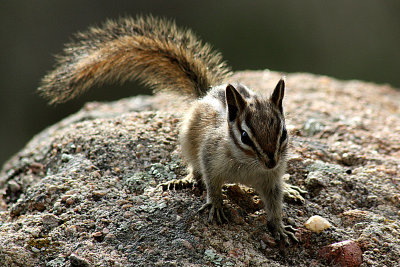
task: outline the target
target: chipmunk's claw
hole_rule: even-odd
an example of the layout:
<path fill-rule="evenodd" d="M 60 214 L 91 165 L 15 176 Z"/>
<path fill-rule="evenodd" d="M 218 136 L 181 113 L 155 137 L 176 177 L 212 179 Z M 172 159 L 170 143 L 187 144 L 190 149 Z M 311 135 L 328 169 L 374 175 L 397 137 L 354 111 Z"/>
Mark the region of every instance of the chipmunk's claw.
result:
<path fill-rule="evenodd" d="M 288 225 L 284 225 L 283 223 L 276 225 L 272 223 L 268 223 L 268 227 L 272 235 L 277 242 L 281 242 L 283 241 L 285 245 L 290 245 L 289 238 L 296 242 L 300 242 L 299 241 L 295 236 L 294 234 L 296 231 L 293 227 Z"/>
<path fill-rule="evenodd" d="M 303 196 L 300 194 L 304 194 L 309 193 L 297 186 L 292 185 L 287 183 L 284 183 L 283 186 L 283 193 L 285 198 L 293 202 L 304 204 L 305 204 L 305 200 Z"/>
<path fill-rule="evenodd" d="M 208 219 L 208 222 L 211 223 L 214 221 L 214 217 L 216 217 L 216 219 L 217 223 L 222 224 L 223 222 L 227 222 L 228 220 L 226 217 L 225 213 L 224 213 L 222 204 L 218 205 L 214 205 L 213 203 L 206 203 L 197 211 L 200 212 L 201 212 L 206 209 L 210 208 Z"/>
<path fill-rule="evenodd" d="M 163 183 L 162 183 L 158 186 L 163 188 L 162 189 L 163 191 L 172 190 L 179 190 L 183 189 L 192 188 L 194 184 L 193 180 L 191 179 L 184 178 L 182 179 L 176 179 Z"/>

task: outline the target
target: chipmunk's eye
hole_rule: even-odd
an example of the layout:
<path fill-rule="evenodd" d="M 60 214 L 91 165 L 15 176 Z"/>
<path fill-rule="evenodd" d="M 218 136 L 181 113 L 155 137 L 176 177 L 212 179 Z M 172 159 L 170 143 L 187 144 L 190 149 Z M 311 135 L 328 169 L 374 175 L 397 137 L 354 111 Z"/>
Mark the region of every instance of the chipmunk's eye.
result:
<path fill-rule="evenodd" d="M 251 145 L 253 144 L 247 132 L 243 130 L 241 134 L 241 141 L 245 144 L 249 146 L 253 146 Z"/>

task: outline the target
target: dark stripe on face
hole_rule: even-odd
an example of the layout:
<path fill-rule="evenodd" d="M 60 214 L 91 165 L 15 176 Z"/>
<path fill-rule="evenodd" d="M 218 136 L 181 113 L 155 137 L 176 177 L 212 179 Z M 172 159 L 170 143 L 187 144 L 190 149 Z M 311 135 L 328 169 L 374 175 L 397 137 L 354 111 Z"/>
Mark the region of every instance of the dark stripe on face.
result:
<path fill-rule="evenodd" d="M 247 155 L 251 156 L 255 156 L 254 152 L 251 150 L 245 149 L 243 146 L 242 148 L 241 142 L 239 139 L 238 141 L 233 131 L 232 127 L 229 126 L 229 133 L 236 146 L 241 150 Z"/>
<path fill-rule="evenodd" d="M 259 153 L 252 140 L 250 138 L 251 142 L 248 144 L 244 144 L 250 146 L 254 152 L 258 155 L 259 155 Z M 241 126 L 238 126 L 238 129 L 241 134 L 243 130 L 241 127 Z M 252 132 L 251 134 L 254 136 Z M 242 140 L 241 142 L 243 143 Z"/>
<path fill-rule="evenodd" d="M 265 122 L 266 123 L 254 124 L 254 121 L 258 121 L 252 117 L 252 112 L 247 112 L 245 120 L 247 126 L 248 126 L 252 133 L 264 133 L 264 136 L 256 136 L 253 134 L 254 138 L 259 141 L 258 144 L 262 150 L 263 154 L 266 154 L 271 159 L 270 155 L 275 153 L 276 150 L 279 149 L 278 144 L 278 137 L 281 133 L 281 126 L 282 122 L 276 110 L 272 109 L 270 111 L 271 115 L 266 115 Z M 255 105 L 259 105 L 257 100 Z M 260 152 L 256 154 L 261 154 Z"/>
<path fill-rule="evenodd" d="M 268 122 L 270 128 L 272 128 L 275 122 L 274 118 L 270 118 L 269 120 L 269 124 Z"/>
<path fill-rule="evenodd" d="M 256 132 L 254 128 L 252 123 L 251 122 L 251 113 L 250 111 L 246 114 L 245 121 L 245 122 L 247 126 L 250 130 L 253 136 L 254 137 L 255 137 L 254 133 Z"/>

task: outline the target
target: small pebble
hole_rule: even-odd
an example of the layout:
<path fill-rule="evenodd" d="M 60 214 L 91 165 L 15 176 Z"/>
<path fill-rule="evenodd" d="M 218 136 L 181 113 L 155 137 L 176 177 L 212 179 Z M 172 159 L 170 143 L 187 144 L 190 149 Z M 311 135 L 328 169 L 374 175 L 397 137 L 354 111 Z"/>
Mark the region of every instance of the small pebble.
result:
<path fill-rule="evenodd" d="M 65 204 L 72 205 L 74 203 L 74 199 L 72 197 L 68 197 L 70 198 L 67 198 L 65 202 L 67 203 Z"/>
<path fill-rule="evenodd" d="M 101 176 L 101 175 L 100 171 L 95 171 L 92 173 L 94 178 L 100 178 Z"/>
<path fill-rule="evenodd" d="M 125 211 L 123 215 L 124 217 L 125 218 L 130 218 L 134 216 L 134 213 L 130 211 L 126 211 L 126 213 Z"/>
<path fill-rule="evenodd" d="M 66 153 L 62 154 L 61 159 L 63 162 L 68 162 L 73 159 L 73 156 L 68 154 L 64 154 Z"/>
<path fill-rule="evenodd" d="M 264 240 L 260 240 L 260 244 L 262 249 L 266 249 L 267 246 L 266 245 L 263 241 Z"/>
<path fill-rule="evenodd" d="M 267 246 L 270 247 L 276 247 L 277 244 L 275 240 L 270 236 L 265 233 L 261 236 L 261 241 L 265 244 L 266 248 Z"/>
<path fill-rule="evenodd" d="M 193 250 L 194 249 L 192 245 L 188 240 L 184 239 L 179 239 L 179 241 L 181 244 L 182 245 L 186 248 L 190 250 Z"/>
<path fill-rule="evenodd" d="M 94 237 L 100 237 L 104 234 L 103 233 L 99 231 L 100 232 L 96 232 L 91 235 Z"/>
<path fill-rule="evenodd" d="M 116 240 L 116 236 L 114 234 L 108 233 L 109 234 L 105 235 L 104 240 L 107 242 L 112 242 Z"/>
<path fill-rule="evenodd" d="M 35 247 L 31 247 L 31 250 L 36 253 L 40 252 L 40 249 L 39 249 Z"/>
<path fill-rule="evenodd" d="M 67 199 L 68 199 L 72 196 L 69 194 L 67 194 L 61 197 L 61 201 L 65 203 Z"/>
<path fill-rule="evenodd" d="M 73 266 L 86 267 L 90 266 L 89 262 L 85 259 L 73 253 L 69 256 L 70 266 Z"/>
<path fill-rule="evenodd" d="M 49 227 L 49 228 L 53 228 L 57 226 L 61 220 L 60 218 L 53 214 L 47 214 L 43 216 L 42 221 L 43 225 Z"/>
<path fill-rule="evenodd" d="M 121 207 L 123 209 L 128 209 L 134 206 L 131 204 L 126 204 Z"/>
<path fill-rule="evenodd" d="M 116 201 L 117 204 L 122 206 L 123 205 L 130 203 L 129 202 L 129 201 L 124 199 L 120 199 Z"/>
<path fill-rule="evenodd" d="M 330 228 L 332 225 L 324 218 L 318 215 L 314 215 L 307 220 L 305 224 L 304 224 L 306 228 L 314 232 L 319 233 L 326 229 Z"/>
<path fill-rule="evenodd" d="M 14 193 L 18 192 L 19 190 L 20 192 L 21 187 L 16 181 L 12 180 L 8 182 L 7 186 L 10 191 Z"/>

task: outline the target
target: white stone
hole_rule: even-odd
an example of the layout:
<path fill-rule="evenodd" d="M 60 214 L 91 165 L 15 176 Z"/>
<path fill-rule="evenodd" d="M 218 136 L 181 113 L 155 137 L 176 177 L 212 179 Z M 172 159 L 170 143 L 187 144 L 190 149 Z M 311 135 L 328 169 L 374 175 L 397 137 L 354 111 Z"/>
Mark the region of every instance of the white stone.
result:
<path fill-rule="evenodd" d="M 324 218 L 318 215 L 313 215 L 315 216 L 310 217 L 304 224 L 306 228 L 314 232 L 319 233 L 326 229 L 330 228 L 332 225 Z"/>

